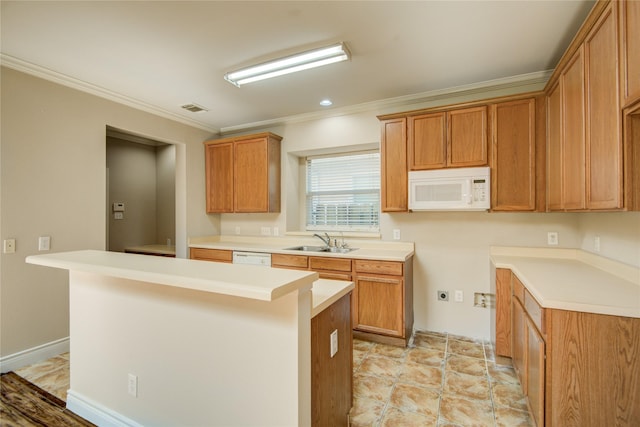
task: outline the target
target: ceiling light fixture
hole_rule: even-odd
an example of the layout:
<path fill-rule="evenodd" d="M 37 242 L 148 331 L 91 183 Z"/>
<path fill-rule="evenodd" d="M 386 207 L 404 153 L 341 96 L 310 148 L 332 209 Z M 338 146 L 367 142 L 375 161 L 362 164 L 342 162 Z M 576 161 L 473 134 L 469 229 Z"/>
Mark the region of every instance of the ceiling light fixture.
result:
<path fill-rule="evenodd" d="M 332 105 L 333 104 L 331 100 L 329 99 L 324 99 L 320 101 L 320 105 L 323 106 L 327 107 Z"/>
<path fill-rule="evenodd" d="M 334 63 L 350 59 L 350 54 L 343 42 L 335 45 L 308 51 L 256 65 L 225 74 L 224 79 L 237 86 L 287 74 Z"/>

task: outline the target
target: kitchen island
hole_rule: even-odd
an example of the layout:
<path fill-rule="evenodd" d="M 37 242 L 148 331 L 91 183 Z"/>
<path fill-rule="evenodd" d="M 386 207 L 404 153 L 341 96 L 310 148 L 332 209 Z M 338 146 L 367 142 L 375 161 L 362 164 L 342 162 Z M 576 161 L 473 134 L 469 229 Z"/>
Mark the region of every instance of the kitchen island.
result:
<path fill-rule="evenodd" d="M 318 281 L 318 273 L 251 266 L 229 265 L 182 259 L 89 250 L 27 257 L 27 263 L 69 270 L 71 379 L 67 405 L 70 410 L 99 425 L 179 425 L 236 426 L 243 425 L 284 426 L 311 425 L 312 340 L 311 325 L 315 305 L 321 311 L 350 293 L 353 286 L 350 282 Z M 350 351 L 351 336 L 342 338 L 342 352 Z"/>

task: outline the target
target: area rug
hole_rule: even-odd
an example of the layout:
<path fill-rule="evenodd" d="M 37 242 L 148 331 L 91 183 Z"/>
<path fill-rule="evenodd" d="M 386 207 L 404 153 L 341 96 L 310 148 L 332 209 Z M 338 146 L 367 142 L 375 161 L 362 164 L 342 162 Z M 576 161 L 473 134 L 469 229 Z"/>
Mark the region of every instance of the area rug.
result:
<path fill-rule="evenodd" d="M 64 401 L 31 383 L 13 372 L 0 375 L 0 389 L 1 393 L 0 406 L 0 426 L 7 427 L 43 426 L 49 427 L 66 426 L 72 427 L 77 426 L 95 426 L 67 409 Z"/>

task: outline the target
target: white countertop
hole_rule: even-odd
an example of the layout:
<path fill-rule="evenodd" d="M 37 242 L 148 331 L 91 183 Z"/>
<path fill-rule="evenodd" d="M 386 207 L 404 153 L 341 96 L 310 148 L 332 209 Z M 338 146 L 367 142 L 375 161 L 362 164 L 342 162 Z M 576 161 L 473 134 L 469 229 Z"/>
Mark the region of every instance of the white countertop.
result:
<path fill-rule="evenodd" d="M 312 318 L 353 290 L 355 286 L 352 281 L 344 281 L 324 279 L 319 279 L 314 282 L 312 290 L 312 311 L 311 316 Z"/>
<path fill-rule="evenodd" d="M 177 287 L 259 300 L 270 301 L 298 289 L 311 288 L 314 281 L 318 279 L 318 273 L 307 271 L 278 269 L 259 266 L 218 263 L 185 259 L 93 250 L 78 251 L 28 256 L 25 262 L 38 265 L 63 269 L 86 272 Z"/>
<path fill-rule="evenodd" d="M 498 268 L 507 268 L 513 271 L 527 289 L 542 307 L 574 311 L 640 318 L 640 269 L 579 250 L 573 249 L 522 248 L 492 247 L 490 251 L 491 262 Z"/>
<path fill-rule="evenodd" d="M 348 246 L 359 249 L 345 253 L 320 252 L 289 250 L 285 248 L 307 245 L 321 246 L 322 242 L 316 238 L 311 238 L 307 236 L 293 237 L 210 236 L 189 239 L 189 248 L 195 248 L 214 249 L 285 254 L 356 259 L 370 259 L 388 261 L 406 261 L 414 255 L 414 244 L 410 242 L 396 242 L 361 240 L 346 238 Z M 341 238 L 337 237 L 340 243 Z"/>

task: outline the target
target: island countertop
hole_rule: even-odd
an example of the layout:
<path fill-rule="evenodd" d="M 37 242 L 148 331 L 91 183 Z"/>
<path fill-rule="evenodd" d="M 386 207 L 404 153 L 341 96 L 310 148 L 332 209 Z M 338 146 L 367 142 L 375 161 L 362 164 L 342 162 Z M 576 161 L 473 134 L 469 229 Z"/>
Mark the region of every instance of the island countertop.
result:
<path fill-rule="evenodd" d="M 512 270 L 535 299 L 541 307 L 591 313 L 640 318 L 640 269 L 576 249 L 520 248 L 492 247 L 490 257 L 495 268 L 506 268 Z"/>
<path fill-rule="evenodd" d="M 259 300 L 270 301 L 296 290 L 305 288 L 310 289 L 314 281 L 318 279 L 318 273 L 307 271 L 267 268 L 260 266 L 226 264 L 176 258 L 161 257 L 94 250 L 77 251 L 28 256 L 25 262 L 38 265 L 63 269 L 107 275 L 115 277 L 195 290 Z"/>

